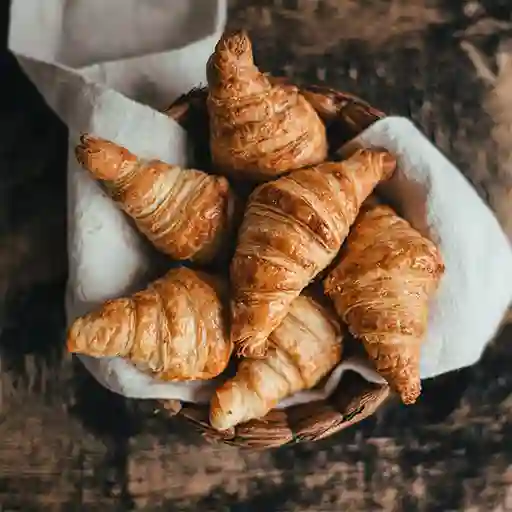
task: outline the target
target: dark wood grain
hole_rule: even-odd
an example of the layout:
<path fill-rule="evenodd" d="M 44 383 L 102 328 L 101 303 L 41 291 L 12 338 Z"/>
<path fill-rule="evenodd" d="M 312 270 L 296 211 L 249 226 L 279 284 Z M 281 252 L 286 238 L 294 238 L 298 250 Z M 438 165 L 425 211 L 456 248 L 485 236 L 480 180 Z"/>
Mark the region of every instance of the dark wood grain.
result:
<path fill-rule="evenodd" d="M 360 426 L 320 442 L 254 454 L 225 446 L 209 446 L 185 424 L 152 415 L 153 403 L 126 400 L 104 391 L 63 352 L 64 317 L 63 300 L 66 277 L 65 226 L 65 192 L 66 130 L 45 105 L 10 55 L 0 54 L 3 93 L 0 98 L 0 504 L 1 510 L 33 510 L 328 511 L 353 510 L 484 511 L 512 509 L 512 394 L 512 325 L 501 332 L 477 366 L 425 382 L 425 392 L 418 406 L 408 408 L 392 403 Z M 512 21 L 509 0 L 472 3 L 427 0 L 395 1 L 232 0 L 229 24 L 248 28 L 254 41 L 258 63 L 265 69 L 301 82 L 325 83 L 357 94 L 385 111 L 411 116 L 462 169 L 485 200 L 500 207 L 494 186 L 508 180 L 506 161 L 497 153 L 492 134 L 496 121 L 486 106 L 489 97 L 500 92 L 483 82 L 458 43 L 465 37 L 488 58 L 492 69 L 496 46 L 510 35 L 502 22 Z M 512 208 L 500 208 L 503 223 Z M 476 36 L 466 29 L 477 26 Z"/>

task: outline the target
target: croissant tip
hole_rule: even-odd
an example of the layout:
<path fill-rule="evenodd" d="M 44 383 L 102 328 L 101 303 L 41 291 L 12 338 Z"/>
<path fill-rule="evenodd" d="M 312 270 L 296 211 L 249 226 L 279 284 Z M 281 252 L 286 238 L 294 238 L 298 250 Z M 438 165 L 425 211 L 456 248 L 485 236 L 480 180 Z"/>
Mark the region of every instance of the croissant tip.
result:
<path fill-rule="evenodd" d="M 221 37 L 221 40 L 235 40 L 248 39 L 248 32 L 244 29 L 233 29 L 229 30 L 226 30 Z"/>
<path fill-rule="evenodd" d="M 402 402 L 406 405 L 412 405 L 416 403 L 421 394 L 421 387 L 419 384 L 407 389 L 399 392 Z"/>
<path fill-rule="evenodd" d="M 233 429 L 234 425 L 233 416 L 231 410 L 225 410 L 222 405 L 219 390 L 217 390 L 212 397 L 210 403 L 209 418 L 209 422 L 212 428 L 219 432 L 226 434 L 232 433 L 234 436 L 234 431 Z M 220 389 L 224 389 L 222 386 Z"/>
<path fill-rule="evenodd" d="M 66 342 L 66 349 L 68 353 L 74 353 L 77 351 L 77 347 L 75 342 L 76 341 L 71 338 L 68 338 Z"/>
<path fill-rule="evenodd" d="M 83 141 L 75 147 L 74 153 L 77 161 L 80 165 L 85 166 L 86 166 L 86 162 L 88 158 L 88 153 L 90 149 L 88 143 L 85 141 Z"/>
<path fill-rule="evenodd" d="M 219 52 L 228 52 L 235 55 L 238 58 L 245 54 L 252 53 L 252 45 L 248 33 L 244 30 L 231 30 L 224 33 L 218 43 L 216 49 Z"/>
<path fill-rule="evenodd" d="M 100 139 L 91 135 L 87 133 L 82 133 L 79 139 L 80 143 L 76 146 L 75 150 L 75 154 L 82 153 L 88 150 L 92 146 L 100 140 Z"/>

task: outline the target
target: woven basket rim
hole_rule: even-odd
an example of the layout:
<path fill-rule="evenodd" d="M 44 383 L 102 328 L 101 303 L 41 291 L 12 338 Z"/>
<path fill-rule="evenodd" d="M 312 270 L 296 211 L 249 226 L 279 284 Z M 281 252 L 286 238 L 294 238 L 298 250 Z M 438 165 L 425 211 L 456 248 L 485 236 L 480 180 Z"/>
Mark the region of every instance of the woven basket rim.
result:
<path fill-rule="evenodd" d="M 369 417 L 384 403 L 390 394 L 389 385 L 370 383 L 357 373 L 348 371 L 342 378 L 335 392 L 328 399 L 292 406 L 285 409 L 271 411 L 264 418 L 247 422 L 224 432 L 215 431 L 208 422 L 209 406 L 186 403 L 175 400 L 159 400 L 159 413 L 182 419 L 194 425 L 207 440 L 250 449 L 266 449 L 299 442 L 315 441 L 328 437 Z M 383 118 L 385 114 L 357 96 L 322 85 L 312 85 L 300 88 L 301 92 L 313 105 L 326 124 L 329 142 L 332 153 L 376 121 Z M 177 98 L 164 112 L 178 123 L 197 141 L 197 145 L 208 147 L 208 117 L 206 104 L 207 92 L 206 87 L 197 87 Z M 273 80 L 287 83 L 288 79 L 274 78 Z M 205 165 L 204 154 L 197 158 Z"/>

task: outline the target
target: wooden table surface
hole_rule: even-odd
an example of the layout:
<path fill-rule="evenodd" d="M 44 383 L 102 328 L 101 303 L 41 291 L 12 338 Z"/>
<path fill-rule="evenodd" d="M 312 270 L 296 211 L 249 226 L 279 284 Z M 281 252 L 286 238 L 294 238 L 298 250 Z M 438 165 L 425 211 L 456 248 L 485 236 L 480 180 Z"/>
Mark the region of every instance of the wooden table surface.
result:
<path fill-rule="evenodd" d="M 393 403 L 365 423 L 319 443 L 292 446 L 256 454 L 224 446 L 210 446 L 186 425 L 152 414 L 152 404 L 126 400 L 102 390 L 63 350 L 64 324 L 63 297 L 66 278 L 65 192 L 66 130 L 45 105 L 11 55 L 0 54 L 0 75 L 3 91 L 0 100 L 0 511 L 136 510 L 201 511 L 501 511 L 512 510 L 512 324 L 503 330 L 476 366 L 426 382 L 424 395 L 418 406 L 407 408 Z M 387 112 L 410 116 L 451 159 L 458 164 L 512 236 L 512 53 L 507 53 L 507 41 L 512 41 L 511 1 L 375 0 L 237 0 L 231 2 L 230 25 L 248 27 L 254 41 L 258 63 L 266 70 L 292 77 L 295 81 L 322 82 L 360 95 Z"/>

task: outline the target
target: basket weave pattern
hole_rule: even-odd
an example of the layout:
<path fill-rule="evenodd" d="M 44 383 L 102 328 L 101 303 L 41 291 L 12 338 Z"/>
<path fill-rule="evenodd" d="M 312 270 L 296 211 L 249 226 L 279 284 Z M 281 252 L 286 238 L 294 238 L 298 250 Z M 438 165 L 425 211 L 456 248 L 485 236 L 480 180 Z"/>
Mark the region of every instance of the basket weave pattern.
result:
<path fill-rule="evenodd" d="M 210 426 L 208 418 L 208 406 L 180 402 L 176 400 L 159 400 L 161 414 L 183 418 L 200 430 L 206 439 L 248 448 L 263 449 L 304 441 L 315 441 L 329 436 L 371 416 L 389 395 L 388 385 L 370 383 L 354 372 L 348 371 L 343 376 L 335 392 L 327 399 L 294 406 L 281 410 L 273 410 L 263 418 L 245 423 L 223 432 L 218 432 Z M 356 136 L 378 119 L 385 115 L 355 96 L 322 86 L 310 86 L 302 89 L 302 93 L 315 108 L 326 124 L 329 146 L 332 152 Z M 211 169 L 209 146 L 208 114 L 206 104 L 207 92 L 206 88 L 197 88 L 178 98 L 165 112 L 182 126 L 194 142 L 194 164 L 201 169 Z"/>

